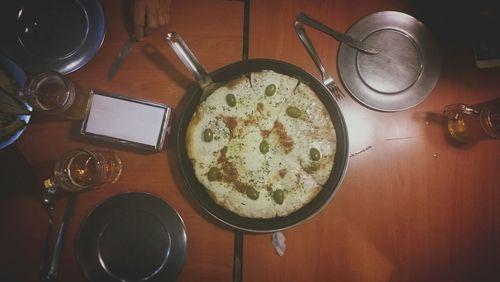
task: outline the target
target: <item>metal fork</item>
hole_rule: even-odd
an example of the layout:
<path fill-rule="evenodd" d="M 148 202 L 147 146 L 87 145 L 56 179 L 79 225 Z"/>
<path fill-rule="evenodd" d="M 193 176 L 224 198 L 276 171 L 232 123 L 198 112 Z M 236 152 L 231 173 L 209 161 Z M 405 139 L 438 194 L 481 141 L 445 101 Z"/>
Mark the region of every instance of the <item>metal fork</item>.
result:
<path fill-rule="evenodd" d="M 321 74 L 323 83 L 329 90 L 332 94 L 336 101 L 340 100 L 344 97 L 344 93 L 341 90 L 337 85 L 331 75 L 327 72 L 318 55 L 312 43 L 304 29 L 303 24 L 298 21 L 294 21 L 294 27 L 296 32 L 300 39 L 303 44 L 319 70 Z"/>

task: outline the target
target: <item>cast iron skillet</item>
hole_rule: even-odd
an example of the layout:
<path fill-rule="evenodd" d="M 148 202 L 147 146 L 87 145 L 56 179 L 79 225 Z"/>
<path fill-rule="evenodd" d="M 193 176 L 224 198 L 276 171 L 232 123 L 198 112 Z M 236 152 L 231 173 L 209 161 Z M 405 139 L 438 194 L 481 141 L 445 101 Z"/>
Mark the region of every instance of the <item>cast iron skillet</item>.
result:
<path fill-rule="evenodd" d="M 217 83 L 227 82 L 244 74 L 266 70 L 270 70 L 296 78 L 302 83 L 308 84 L 325 106 L 329 113 L 336 132 L 337 143 L 333 169 L 324 187 L 312 201 L 300 209 L 287 216 L 268 219 L 258 219 L 242 217 L 225 209 L 217 204 L 211 199 L 203 185 L 197 179 L 186 150 L 186 132 L 191 118 L 200 102 L 200 98 L 203 91 L 202 87 L 197 87 L 188 94 L 184 107 L 180 110 L 174 134 L 178 163 L 187 188 L 206 212 L 224 224 L 240 230 L 260 233 L 273 232 L 286 229 L 297 225 L 317 214 L 331 200 L 341 183 L 347 167 L 348 157 L 348 135 L 346 125 L 342 114 L 332 95 L 322 83 L 310 74 L 298 67 L 286 62 L 270 59 L 248 59 L 227 65 L 209 74 L 210 78 Z"/>

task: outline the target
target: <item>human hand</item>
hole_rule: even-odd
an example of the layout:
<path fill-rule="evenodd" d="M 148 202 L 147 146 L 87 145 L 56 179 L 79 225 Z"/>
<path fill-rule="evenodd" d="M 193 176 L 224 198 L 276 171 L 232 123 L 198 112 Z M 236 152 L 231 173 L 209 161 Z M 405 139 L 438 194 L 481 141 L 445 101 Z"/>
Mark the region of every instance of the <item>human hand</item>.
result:
<path fill-rule="evenodd" d="M 134 26 L 134 32 L 138 40 L 142 40 L 145 35 L 149 35 L 152 31 L 158 28 L 166 25 L 169 21 L 170 6 L 171 0 L 133 0 L 131 5 L 132 9 L 133 20 Z"/>

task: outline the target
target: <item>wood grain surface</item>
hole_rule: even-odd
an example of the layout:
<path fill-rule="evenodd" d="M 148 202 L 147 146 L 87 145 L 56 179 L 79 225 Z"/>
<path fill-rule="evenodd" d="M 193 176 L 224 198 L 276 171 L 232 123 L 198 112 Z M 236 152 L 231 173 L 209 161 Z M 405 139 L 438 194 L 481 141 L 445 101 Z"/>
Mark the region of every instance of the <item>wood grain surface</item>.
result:
<path fill-rule="evenodd" d="M 349 130 L 350 158 L 347 173 L 339 191 L 328 205 L 316 216 L 296 227 L 282 231 L 286 237 L 286 252 L 280 258 L 272 247 L 270 234 L 244 234 L 243 281 L 500 281 L 500 141 L 491 139 L 467 146 L 455 146 L 446 138 L 441 114 L 445 105 L 456 103 L 474 104 L 500 96 L 500 69 L 476 69 L 474 64 L 470 38 L 459 37 L 455 29 L 468 26 L 461 17 L 463 10 L 449 10 L 444 4 L 434 7 L 426 1 L 372 0 L 250 0 L 249 58 L 274 58 L 297 65 L 319 78 L 319 73 L 293 30 L 294 15 L 302 11 L 343 33 L 358 19 L 371 13 L 386 10 L 400 11 L 416 17 L 431 29 L 440 47 L 443 61 L 440 79 L 429 97 L 412 109 L 393 113 L 377 112 L 364 107 L 348 96 L 339 102 Z M 217 224 L 203 213 L 183 187 L 170 139 L 161 153 L 145 153 L 93 142 L 78 135 L 79 123 L 35 115 L 27 130 L 14 146 L 1 152 L 3 172 L 15 162 L 5 161 L 23 154 L 26 164 L 13 169 L 14 187 L 1 187 L 5 192 L 0 200 L 0 281 L 38 281 L 38 269 L 47 227 L 47 217 L 40 200 L 41 181 L 51 175 L 54 160 L 65 151 L 80 147 L 113 149 L 123 158 L 123 175 L 115 184 L 79 195 L 75 216 L 71 219 L 63 251 L 59 281 L 85 281 L 75 257 L 76 236 L 83 219 L 98 204 L 113 195 L 128 191 L 144 191 L 157 195 L 175 208 L 185 221 L 188 243 L 186 262 L 178 281 L 232 281 L 233 230 Z M 107 81 L 107 71 L 121 47 L 131 34 L 130 14 L 123 1 L 102 0 L 106 18 L 106 38 L 99 52 L 86 66 L 68 76 L 77 83 L 92 88 L 167 104 L 176 110 L 194 80 L 164 40 L 165 33 L 172 31 L 180 33 L 208 72 L 241 59 L 243 39 L 243 1 L 172 0 L 170 23 L 138 43 L 112 81 Z M 338 42 L 329 36 L 305 27 L 327 69 L 338 83 L 337 60 Z M 57 203 L 55 227 L 61 221 L 66 199 L 62 197 Z M 31 166 L 39 186 L 23 181 L 31 176 L 26 166 Z M 469 9 L 470 15 L 478 9 Z"/>

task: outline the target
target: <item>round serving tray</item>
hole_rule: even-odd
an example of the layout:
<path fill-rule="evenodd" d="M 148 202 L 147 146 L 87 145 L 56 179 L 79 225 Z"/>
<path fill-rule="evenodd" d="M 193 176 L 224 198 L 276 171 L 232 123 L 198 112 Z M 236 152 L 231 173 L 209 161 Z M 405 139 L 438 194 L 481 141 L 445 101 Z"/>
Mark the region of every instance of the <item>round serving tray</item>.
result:
<path fill-rule="evenodd" d="M 437 45 L 431 33 L 421 22 L 409 15 L 400 12 L 390 11 L 384 11 L 371 14 L 359 20 L 347 31 L 348 35 L 369 45 L 380 50 L 379 54 L 373 55 L 364 53 L 350 47 L 345 44 L 341 44 L 338 54 L 338 67 L 340 77 L 345 87 L 353 98 L 365 106 L 380 111 L 398 111 L 407 109 L 415 106 L 424 100 L 431 92 L 438 80 L 441 66 L 441 56 Z"/>

